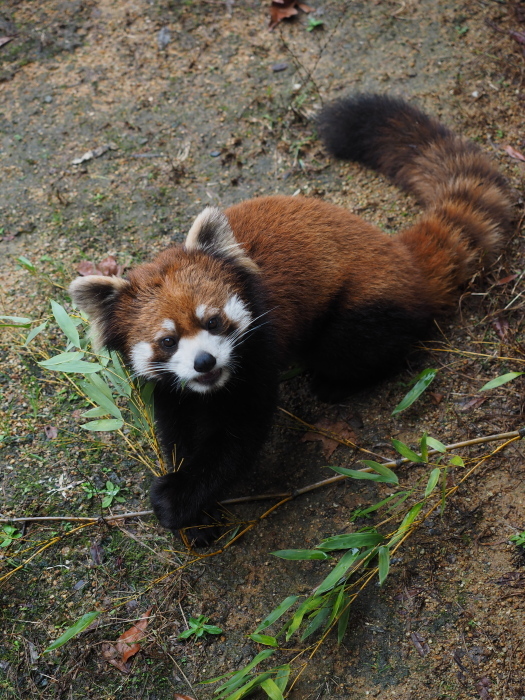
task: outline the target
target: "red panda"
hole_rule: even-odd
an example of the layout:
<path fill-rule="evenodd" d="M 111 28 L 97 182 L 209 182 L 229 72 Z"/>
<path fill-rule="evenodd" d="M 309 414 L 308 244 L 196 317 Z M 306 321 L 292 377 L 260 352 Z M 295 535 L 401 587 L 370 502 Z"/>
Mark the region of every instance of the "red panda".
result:
<path fill-rule="evenodd" d="M 75 279 L 69 287 L 73 301 L 89 315 L 97 342 L 121 353 L 137 375 L 155 381 L 154 406 L 157 431 L 166 457 L 171 460 L 175 450 L 179 469 L 154 480 L 151 490 L 152 505 L 161 524 L 173 531 L 202 524 L 232 481 L 251 467 L 269 429 L 276 402 L 279 369 L 296 359 L 310 371 L 314 392 L 324 400 L 338 399 L 397 368 L 413 342 L 426 336 L 435 316 L 453 305 L 461 285 L 503 245 L 512 218 L 507 184 L 479 148 L 401 99 L 378 95 L 358 95 L 329 104 L 320 113 L 317 128 L 330 154 L 369 166 L 417 197 L 425 210 L 418 222 L 393 238 L 339 206 L 316 199 L 296 196 L 271 196 L 248 200 L 222 211 L 209 206 L 196 218 L 183 245 L 175 245 L 130 272 L 127 278 L 90 276 Z M 198 545 L 209 542 L 208 529 L 191 531 Z"/>

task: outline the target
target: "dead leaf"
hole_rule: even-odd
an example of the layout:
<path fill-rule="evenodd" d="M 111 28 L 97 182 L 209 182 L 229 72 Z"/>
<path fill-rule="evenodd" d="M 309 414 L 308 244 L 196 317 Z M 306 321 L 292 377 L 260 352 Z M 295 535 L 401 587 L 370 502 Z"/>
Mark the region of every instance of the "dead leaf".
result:
<path fill-rule="evenodd" d="M 86 152 L 81 156 L 72 160 L 71 163 L 77 165 L 101 156 L 110 150 L 115 150 L 116 146 L 113 144 L 107 144 Z"/>
<path fill-rule="evenodd" d="M 519 43 L 525 45 L 525 33 L 517 30 L 509 30 L 509 36 L 515 40 Z"/>
<path fill-rule="evenodd" d="M 515 159 L 525 162 L 525 156 L 521 153 L 509 145 L 507 145 L 502 148 L 508 153 L 508 155 Z"/>
<path fill-rule="evenodd" d="M 487 397 L 475 397 L 471 399 L 460 405 L 460 411 L 468 411 L 474 408 L 477 408 L 487 400 Z"/>
<path fill-rule="evenodd" d="M 422 637 L 418 632 L 412 632 L 410 636 L 413 643 L 420 656 L 423 657 L 427 655 L 430 651 L 429 646 L 424 637 Z"/>
<path fill-rule="evenodd" d="M 444 397 L 444 395 L 440 393 L 436 392 L 429 392 L 429 396 L 430 396 L 432 401 L 435 405 L 439 405 L 442 401 Z"/>
<path fill-rule="evenodd" d="M 189 696 L 185 695 L 177 694 L 177 692 L 174 696 L 174 700 L 195 700 L 195 699 Z"/>
<path fill-rule="evenodd" d="M 485 677 L 479 680 L 476 684 L 476 690 L 478 691 L 479 695 L 482 700 L 492 700 L 492 697 L 489 692 L 490 684 L 490 680 Z"/>
<path fill-rule="evenodd" d="M 14 37 L 10 37 L 4 36 L 5 37 L 0 37 L 0 47 L 1 47 L 10 42 L 13 38 Z"/>
<path fill-rule="evenodd" d="M 501 340 L 505 340 L 509 330 L 509 324 L 507 320 L 503 318 L 497 317 L 499 318 L 494 319 L 491 324 L 498 336 Z"/>
<path fill-rule="evenodd" d="M 93 542 L 90 547 L 90 554 L 94 565 L 99 565 L 102 563 L 103 559 L 104 550 L 102 546 L 99 542 Z"/>
<path fill-rule="evenodd" d="M 345 421 L 340 421 L 332 422 L 324 418 L 315 425 L 323 431 L 345 440 L 355 442 L 356 438 L 355 434 Z M 311 431 L 302 436 L 302 441 L 320 441 L 322 444 L 323 453 L 326 459 L 330 458 L 335 450 L 341 443 L 336 439 L 322 433 Z"/>
<path fill-rule="evenodd" d="M 494 283 L 497 285 L 502 285 L 506 284 L 511 281 L 512 281 L 518 277 L 518 273 L 504 277 Z"/>
<path fill-rule="evenodd" d="M 123 673 L 128 674 L 130 671 L 130 665 L 126 662 L 140 650 L 140 646 L 139 642 L 144 638 L 150 615 L 153 608 L 149 608 L 140 619 L 119 637 L 115 645 L 109 643 L 102 646 L 102 653 L 105 659 Z"/>
<path fill-rule="evenodd" d="M 277 24 L 283 20 L 298 14 L 298 8 L 307 13 L 312 12 L 314 9 L 297 0 L 272 0 L 270 11 L 271 17 L 269 26 L 270 30 L 274 29 Z"/>
<path fill-rule="evenodd" d="M 107 276 L 121 276 L 125 268 L 117 262 L 115 256 L 111 255 L 96 264 L 90 261 L 84 260 L 77 265 L 76 270 L 80 276 L 98 275 Z"/>
<path fill-rule="evenodd" d="M 56 439 L 58 435 L 58 430 L 56 427 L 52 426 L 46 426 L 45 425 L 44 430 L 46 437 L 46 439 L 49 440 Z"/>

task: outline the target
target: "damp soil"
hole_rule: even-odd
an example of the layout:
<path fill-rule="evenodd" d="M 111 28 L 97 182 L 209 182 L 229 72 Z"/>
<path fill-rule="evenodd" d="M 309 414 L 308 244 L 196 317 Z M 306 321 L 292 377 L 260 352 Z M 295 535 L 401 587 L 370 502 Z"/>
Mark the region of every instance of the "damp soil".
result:
<path fill-rule="evenodd" d="M 35 318 L 48 316 L 50 298 L 69 303 L 63 290 L 82 261 L 99 262 L 112 253 L 123 267 L 147 260 L 174 240 L 181 241 L 196 214 L 208 203 L 225 207 L 254 195 L 302 193 L 342 204 L 393 234 L 418 216 L 416 204 L 373 173 L 328 159 L 317 140 L 313 118 L 323 101 L 354 91 L 387 92 L 409 98 L 487 151 L 512 183 L 516 207 L 516 233 L 493 269 L 474 278 L 462 296 L 456 314 L 440 322 L 435 343 L 411 356 L 404 372 L 335 406 L 315 402 L 302 375 L 283 382 L 274 427 L 254 472 L 232 490 L 231 496 L 292 491 L 334 474 L 326 465 L 355 466 L 359 453 L 340 444 L 330 456 L 322 442 L 306 439 L 304 423 L 326 425 L 382 457 L 395 459 L 391 438 L 415 447 L 424 432 L 447 444 L 523 428 L 524 383 L 520 378 L 484 395 L 478 391 L 488 379 L 523 368 L 523 278 L 525 248 L 520 226 L 525 163 L 504 149 L 525 153 L 524 14 L 521 3 L 488 1 L 376 0 L 372 2 L 322 1 L 310 16 L 304 12 L 268 31 L 269 2 L 141 0 L 5 0 L 0 9 L 0 313 Z M 275 550 L 312 547 L 325 537 L 376 523 L 378 518 L 352 520 L 350 515 L 387 497 L 390 485 L 344 480 L 283 503 L 225 551 L 198 561 L 148 516 L 108 525 L 102 522 L 73 533 L 62 523 L 26 523 L 20 539 L 3 548 L 2 575 L 24 561 L 24 567 L 2 582 L 1 698 L 133 698 L 213 697 L 213 687 L 202 682 L 246 665 L 263 648 L 247 636 L 284 597 L 311 593 L 330 569 L 325 561 L 289 562 L 270 555 Z M 470 466 L 487 457 L 447 501 L 442 516 L 437 510 L 398 551 L 382 588 L 372 581 L 354 602 L 342 644 L 331 632 L 309 660 L 289 695 L 293 698 L 432 700 L 436 698 L 522 700 L 525 696 L 525 559 L 508 539 L 525 529 L 524 447 L 519 441 L 492 455 L 499 442 L 456 451 Z M 92 443 L 80 428 L 80 404 L 66 385 L 52 381 L 19 345 L 14 330 L 6 328 L 0 348 L 0 475 L 2 515 L 11 517 L 100 513 L 100 498 L 88 494 L 112 481 L 125 501 L 113 504 L 114 513 L 146 510 L 149 473 L 128 458 L 111 433 Z M 153 611 L 141 649 L 123 674 L 103 657 L 103 643 L 115 639 L 153 605 Z M 430 389 L 403 414 L 391 415 L 415 376 L 427 366 L 440 370 Z M 53 653 L 42 651 L 79 617 L 91 610 L 106 610 L 96 625 Z M 203 614 L 223 633 L 181 642 L 188 619 Z M 230 506 L 229 518 L 242 525 L 262 516 L 275 501 Z M 397 469 L 402 486 L 427 482 L 429 466 L 409 464 Z M 21 255 L 34 263 L 36 275 L 16 262 Z M 458 483 L 465 472 L 451 468 L 448 483 Z"/>

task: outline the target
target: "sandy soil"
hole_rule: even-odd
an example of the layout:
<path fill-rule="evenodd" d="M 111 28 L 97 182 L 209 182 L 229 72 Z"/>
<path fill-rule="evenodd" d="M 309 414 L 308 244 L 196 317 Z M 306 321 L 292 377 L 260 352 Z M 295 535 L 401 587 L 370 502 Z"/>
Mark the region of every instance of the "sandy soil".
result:
<path fill-rule="evenodd" d="M 147 259 L 174 240 L 181 240 L 195 215 L 208 203 L 227 205 L 255 195 L 299 192 L 343 204 L 392 233 L 418 216 L 416 204 L 372 173 L 327 159 L 316 139 L 313 117 L 323 101 L 353 90 L 389 92 L 409 98 L 479 144 L 494 158 L 514 189 L 518 222 L 521 218 L 525 163 L 508 155 L 506 145 L 524 153 L 525 59 L 517 32 L 525 32 L 525 14 L 519 2 L 421 0 L 313 3 L 322 25 L 309 32 L 306 13 L 268 32 L 268 3 L 248 0 L 227 6 L 219 0 L 39 0 L 5 1 L 0 10 L 0 62 L 0 154 L 2 173 L 0 196 L 0 313 L 39 318 L 49 314 L 49 299 L 67 300 L 62 290 L 82 260 L 98 262 L 111 253 L 125 266 Z M 213 687 L 198 683 L 246 664 L 263 648 L 248 638 L 262 618 L 287 595 L 307 595 L 330 570 L 325 562 L 289 562 L 270 556 L 273 550 L 312 547 L 324 537 L 354 529 L 350 513 L 383 499 L 391 489 L 348 480 L 287 502 L 221 554 L 197 561 L 148 517 L 91 526 L 72 534 L 62 523 L 28 523 L 20 539 L 4 549 L 3 573 L 26 561 L 25 567 L 3 582 L 3 634 L 0 644 L 0 696 L 7 698 L 173 698 L 179 693 L 202 699 L 213 697 Z M 399 551 L 384 586 L 369 585 L 353 604 L 347 633 L 340 647 L 331 633 L 313 656 L 289 695 L 293 698 L 432 700 L 436 698 L 522 700 L 525 696 L 525 646 L 524 561 L 508 538 L 525 529 L 524 447 L 518 442 L 493 455 L 498 442 L 457 451 L 469 465 L 488 457 L 449 500 L 443 516 L 427 520 Z M 395 458 L 391 437 L 415 446 L 424 431 L 446 444 L 523 428 L 523 379 L 481 396 L 478 389 L 492 377 L 523 369 L 522 272 L 525 268 L 524 244 L 519 225 L 507 251 L 490 272 L 471 281 L 453 318 L 443 321 L 436 344 L 411 358 L 406 372 L 335 407 L 315 403 L 302 376 L 283 382 L 279 406 L 310 424 L 344 425 L 353 441 L 388 458 Z M 0 441 L 2 513 L 11 517 L 100 513 L 100 498 L 88 499 L 84 483 L 102 489 L 108 478 L 126 499 L 113 512 L 146 510 L 148 474 L 127 457 L 112 435 L 93 443 L 79 428 L 79 402 L 65 385 L 52 381 L 19 346 L 8 328 L 0 346 Z M 232 496 L 292 490 L 332 475 L 326 464 L 354 465 L 356 451 L 341 445 L 327 458 L 320 441 L 303 441 L 304 427 L 280 411 L 254 477 L 238 484 Z M 141 649 L 124 675 L 103 657 L 103 642 L 114 640 L 151 606 L 155 607 Z M 86 611 L 111 609 L 125 602 L 57 652 L 42 656 L 43 649 Z M 426 366 L 440 369 L 430 391 L 397 419 L 390 412 L 406 393 L 410 380 Z M 208 616 L 224 633 L 186 642 L 177 639 L 189 617 Z M 254 502 L 232 508 L 233 521 L 248 522 L 262 515 L 271 505 Z M 398 469 L 401 483 L 409 487 L 428 477 L 428 466 L 408 465 Z M 298 641 L 276 655 L 284 662 L 305 646 Z M 15 262 L 20 255 L 30 259 L 39 272 L 34 276 Z M 72 162 L 94 148 L 96 156 L 77 165 Z M 45 427 L 57 428 L 57 438 L 46 439 Z M 458 467 L 449 478 L 459 481 L 464 473 Z"/>

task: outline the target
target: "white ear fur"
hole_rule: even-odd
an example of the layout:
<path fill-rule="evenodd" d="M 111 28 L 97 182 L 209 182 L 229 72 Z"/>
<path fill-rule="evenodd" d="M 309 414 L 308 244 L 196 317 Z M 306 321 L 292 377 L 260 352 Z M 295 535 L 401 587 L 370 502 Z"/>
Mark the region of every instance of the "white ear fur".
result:
<path fill-rule="evenodd" d="M 128 286 L 129 282 L 123 278 L 94 275 L 79 277 L 72 281 L 69 287 L 69 293 L 74 303 L 89 316 L 91 324 L 90 333 L 96 348 L 100 348 L 104 341 L 104 315 L 121 290 Z"/>
<path fill-rule="evenodd" d="M 210 254 L 216 253 L 232 259 L 253 271 L 259 271 L 258 267 L 254 261 L 250 259 L 236 240 L 226 215 L 219 209 L 215 207 L 207 207 L 198 215 L 188 233 L 185 243 L 186 249 L 191 250 L 197 249 Z"/>

